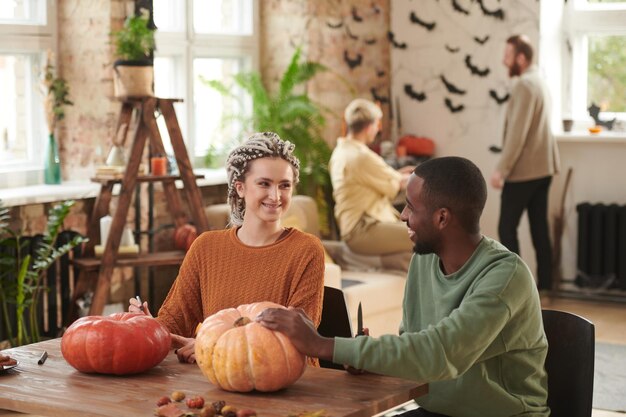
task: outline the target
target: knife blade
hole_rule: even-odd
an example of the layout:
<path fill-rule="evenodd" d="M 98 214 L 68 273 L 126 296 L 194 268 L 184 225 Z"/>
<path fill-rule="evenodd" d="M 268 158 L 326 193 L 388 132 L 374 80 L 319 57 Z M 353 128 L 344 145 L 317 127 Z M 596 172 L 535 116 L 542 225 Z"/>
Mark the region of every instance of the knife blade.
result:
<path fill-rule="evenodd" d="M 363 327 L 362 308 L 361 302 L 360 301 L 358 305 L 357 316 L 357 331 L 356 336 L 363 335 L 364 335 Z"/>

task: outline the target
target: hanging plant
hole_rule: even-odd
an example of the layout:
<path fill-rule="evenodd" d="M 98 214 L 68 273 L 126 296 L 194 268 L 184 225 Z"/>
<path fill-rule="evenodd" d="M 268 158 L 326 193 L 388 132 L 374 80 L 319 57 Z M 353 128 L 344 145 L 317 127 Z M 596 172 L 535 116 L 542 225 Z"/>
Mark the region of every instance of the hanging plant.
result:
<path fill-rule="evenodd" d="M 64 107 L 67 105 L 73 105 L 73 102 L 69 100 L 69 87 L 66 81 L 62 78 L 55 76 L 55 68 L 52 64 L 53 60 L 53 55 L 51 51 L 48 51 L 47 59 L 42 78 L 42 88 L 45 96 L 44 105 L 49 134 L 53 135 L 58 121 L 65 119 L 65 111 Z"/>

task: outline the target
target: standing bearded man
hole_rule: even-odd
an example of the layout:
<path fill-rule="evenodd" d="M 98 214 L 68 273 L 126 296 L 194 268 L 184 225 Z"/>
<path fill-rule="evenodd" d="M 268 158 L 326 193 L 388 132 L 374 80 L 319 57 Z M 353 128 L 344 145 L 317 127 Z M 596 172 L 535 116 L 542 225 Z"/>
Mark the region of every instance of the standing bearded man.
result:
<path fill-rule="evenodd" d="M 510 77 L 519 77 L 511 92 L 505 119 L 503 145 L 501 158 L 491 178 L 491 185 L 497 189 L 502 189 L 500 216 L 498 230 L 501 243 L 513 252 L 520 254 L 517 230 L 523 211 L 527 210 L 532 241 L 536 254 L 538 286 L 539 290 L 550 290 L 552 286 L 552 253 L 547 216 L 548 194 L 552 178 L 559 170 L 559 159 L 557 146 L 550 128 L 550 102 L 547 88 L 539 73 L 537 66 L 533 64 L 533 48 L 528 38 L 524 35 L 515 35 L 507 39 L 503 62 L 508 69 Z"/>

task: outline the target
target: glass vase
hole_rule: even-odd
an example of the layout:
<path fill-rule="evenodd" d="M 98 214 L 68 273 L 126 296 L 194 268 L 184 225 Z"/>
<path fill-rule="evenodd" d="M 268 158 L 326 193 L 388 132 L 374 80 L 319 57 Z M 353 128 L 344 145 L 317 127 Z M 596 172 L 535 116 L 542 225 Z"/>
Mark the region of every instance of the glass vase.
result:
<path fill-rule="evenodd" d="M 57 143 L 53 134 L 50 134 L 45 156 L 44 163 L 44 180 L 46 184 L 61 184 L 61 170 L 60 161 Z"/>

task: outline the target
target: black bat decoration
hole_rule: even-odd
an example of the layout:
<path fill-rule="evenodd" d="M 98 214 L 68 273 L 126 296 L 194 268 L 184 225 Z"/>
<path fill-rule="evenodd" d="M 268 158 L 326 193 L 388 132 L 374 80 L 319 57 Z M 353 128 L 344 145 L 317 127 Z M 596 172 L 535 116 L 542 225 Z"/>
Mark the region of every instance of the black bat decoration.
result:
<path fill-rule="evenodd" d="M 458 4 L 457 0 L 452 0 L 452 5 L 454 10 L 462 14 L 468 15 L 470 14 L 468 10 L 465 9 Z"/>
<path fill-rule="evenodd" d="M 596 105 L 593 101 L 589 108 L 587 109 L 589 114 L 593 119 L 596 125 L 605 127 L 609 130 L 612 130 L 614 124 L 616 120 L 616 117 L 611 120 L 601 120 L 599 116 L 601 108 Z"/>
<path fill-rule="evenodd" d="M 345 28 L 346 33 L 350 39 L 357 40 L 360 38 L 356 35 L 352 34 L 348 25 L 346 25 Z"/>
<path fill-rule="evenodd" d="M 454 94 L 460 95 L 464 95 L 466 94 L 466 90 L 462 90 L 457 87 L 446 79 L 444 75 L 441 75 L 440 78 L 444 84 L 449 93 Z"/>
<path fill-rule="evenodd" d="M 358 53 L 355 58 L 351 58 L 347 50 L 344 50 L 344 61 L 346 62 L 350 69 L 354 69 L 356 67 L 360 66 L 362 63 L 363 58 L 362 54 Z"/>
<path fill-rule="evenodd" d="M 489 89 L 489 94 L 496 102 L 496 103 L 500 105 L 506 102 L 510 98 L 510 94 L 508 93 L 507 92 L 504 96 L 500 97 L 495 90 L 491 89 L 490 91 Z"/>
<path fill-rule="evenodd" d="M 353 20 L 356 22 L 362 22 L 363 20 L 364 19 L 360 16 L 358 14 L 356 7 L 352 7 L 352 8 L 351 12 Z"/>
<path fill-rule="evenodd" d="M 364 43 L 368 45 L 376 44 L 377 40 L 376 38 L 372 38 L 370 39 L 364 39 Z"/>
<path fill-rule="evenodd" d="M 454 48 L 446 44 L 445 47 L 446 50 L 451 53 L 456 53 L 460 51 L 460 47 L 454 47 Z"/>
<path fill-rule="evenodd" d="M 504 20 L 504 13 L 503 9 L 500 8 L 492 11 L 487 9 L 484 5 L 484 0 L 477 0 L 484 15 L 486 16 L 490 16 L 500 20 Z"/>
<path fill-rule="evenodd" d="M 446 107 L 450 110 L 451 113 L 456 113 L 461 111 L 464 109 L 464 105 L 463 104 L 457 105 L 459 106 L 454 106 L 452 102 L 449 98 L 445 98 L 445 103 Z"/>
<path fill-rule="evenodd" d="M 327 27 L 334 29 L 338 29 L 342 27 L 344 22 L 342 20 L 337 23 L 332 23 L 328 21 L 326 23 Z"/>
<path fill-rule="evenodd" d="M 386 73 L 386 71 L 385 70 L 377 69 L 376 71 L 376 75 L 379 77 L 383 77 Z"/>
<path fill-rule="evenodd" d="M 465 59 L 465 63 L 468 69 L 470 69 L 471 73 L 480 77 L 485 77 L 490 73 L 490 69 L 487 67 L 483 68 L 485 69 L 480 69 L 471 62 L 471 56 L 467 55 Z"/>
<path fill-rule="evenodd" d="M 473 37 L 474 40 L 478 43 L 482 45 L 483 45 L 491 38 L 489 37 L 491 36 L 487 35 L 482 38 L 477 37 Z"/>
<path fill-rule="evenodd" d="M 393 32 L 389 31 L 388 34 L 388 38 L 389 40 L 395 48 L 401 49 L 405 49 L 408 47 L 407 46 L 406 42 L 398 42 L 395 40 L 395 36 Z"/>
<path fill-rule="evenodd" d="M 429 23 L 422 20 L 412 11 L 410 15 L 410 20 L 411 22 L 419 25 L 425 28 L 429 31 L 432 31 L 436 26 L 436 22 L 431 22 Z"/>
<path fill-rule="evenodd" d="M 501 153 L 502 149 L 502 148 L 495 145 L 491 145 L 489 148 L 489 152 L 490 151 L 493 153 Z"/>
<path fill-rule="evenodd" d="M 424 101 L 427 97 L 427 95 L 423 92 L 416 92 L 410 84 L 405 84 L 404 88 L 404 92 L 412 99 L 419 101 Z"/>
<path fill-rule="evenodd" d="M 389 103 L 389 98 L 384 96 L 379 96 L 377 93 L 375 88 L 373 86 L 370 90 L 370 91 L 375 102 L 380 102 L 381 104 L 385 104 Z"/>

